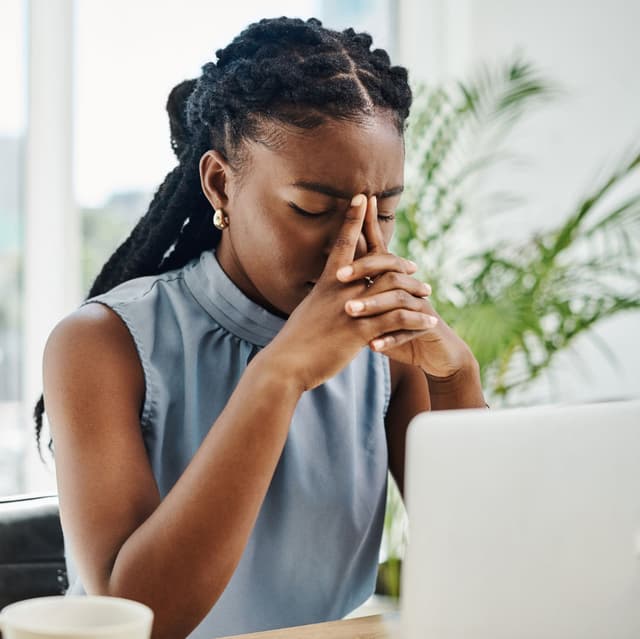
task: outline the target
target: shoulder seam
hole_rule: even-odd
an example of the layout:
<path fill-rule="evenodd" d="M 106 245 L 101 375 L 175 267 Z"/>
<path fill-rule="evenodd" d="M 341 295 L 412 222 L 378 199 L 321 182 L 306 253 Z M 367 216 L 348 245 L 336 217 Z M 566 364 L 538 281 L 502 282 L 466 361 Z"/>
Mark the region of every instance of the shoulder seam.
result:
<path fill-rule="evenodd" d="M 162 277 L 162 274 L 155 277 L 148 287 L 134 296 L 122 301 L 117 300 L 115 303 L 128 303 L 137 301 L 148 295 L 159 282 L 171 282 L 184 279 L 182 271 L 170 277 Z M 113 289 L 84 300 L 81 306 L 99 300 L 115 291 L 119 287 L 114 287 Z M 135 278 L 122 283 L 123 284 L 135 281 Z"/>

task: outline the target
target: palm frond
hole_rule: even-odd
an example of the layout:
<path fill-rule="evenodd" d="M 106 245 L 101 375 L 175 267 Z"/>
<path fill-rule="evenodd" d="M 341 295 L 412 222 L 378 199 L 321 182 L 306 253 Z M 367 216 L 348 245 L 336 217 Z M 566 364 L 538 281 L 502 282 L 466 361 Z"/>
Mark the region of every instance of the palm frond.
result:
<path fill-rule="evenodd" d="M 593 326 L 616 313 L 640 308 L 640 193 L 632 180 L 640 176 L 640 149 L 628 148 L 618 165 L 604 175 L 562 220 L 556 227 L 517 242 L 483 240 L 483 250 L 459 252 L 461 246 L 472 246 L 468 231 L 474 206 L 473 185 L 502 164 L 515 160 L 505 143 L 513 126 L 533 109 L 561 92 L 520 56 L 497 68 L 480 67 L 472 80 L 439 87 L 418 86 L 413 114 L 407 132 L 407 190 L 396 216 L 397 224 L 392 250 L 415 260 L 434 287 L 433 303 L 443 317 L 468 342 L 480 363 L 483 379 L 494 395 L 506 396 L 547 372 L 558 353 L 571 347 L 579 335 L 588 333 Z M 505 216 L 518 198 L 504 190 L 500 195 Z"/>

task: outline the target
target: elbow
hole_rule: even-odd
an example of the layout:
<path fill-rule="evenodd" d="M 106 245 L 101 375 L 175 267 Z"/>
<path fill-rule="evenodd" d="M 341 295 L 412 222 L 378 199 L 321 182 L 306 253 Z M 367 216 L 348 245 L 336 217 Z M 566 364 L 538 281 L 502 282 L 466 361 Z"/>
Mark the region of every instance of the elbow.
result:
<path fill-rule="evenodd" d="M 147 605 L 154 613 L 152 632 L 152 639 L 184 639 L 201 623 L 222 594 L 224 586 L 220 584 L 199 585 L 195 582 L 179 583 L 168 575 L 164 576 L 156 573 L 153 577 L 144 574 L 128 575 L 116 570 L 112 573 L 110 579 L 94 594 L 101 594 L 133 600 Z"/>

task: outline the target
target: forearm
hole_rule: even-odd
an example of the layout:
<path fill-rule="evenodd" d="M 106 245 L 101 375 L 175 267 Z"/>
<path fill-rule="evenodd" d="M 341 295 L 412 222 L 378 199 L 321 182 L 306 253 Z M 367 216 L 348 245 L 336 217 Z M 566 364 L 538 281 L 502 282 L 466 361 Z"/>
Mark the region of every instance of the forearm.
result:
<path fill-rule="evenodd" d="M 454 374 L 446 378 L 438 378 L 425 373 L 428 382 L 431 410 L 438 410 L 472 408 L 485 408 L 486 404 L 482 391 L 479 367 L 475 358 L 471 358 L 468 362 Z"/>
<path fill-rule="evenodd" d="M 276 373 L 277 369 L 258 355 L 247 368 L 225 408 L 180 479 L 152 514 L 123 544 L 114 563 L 108 585 L 108 594 L 131 597 L 146 603 L 155 611 L 154 637 L 186 636 L 208 611 L 222 593 L 236 568 L 251 532 L 286 441 L 291 419 L 302 391 Z"/>

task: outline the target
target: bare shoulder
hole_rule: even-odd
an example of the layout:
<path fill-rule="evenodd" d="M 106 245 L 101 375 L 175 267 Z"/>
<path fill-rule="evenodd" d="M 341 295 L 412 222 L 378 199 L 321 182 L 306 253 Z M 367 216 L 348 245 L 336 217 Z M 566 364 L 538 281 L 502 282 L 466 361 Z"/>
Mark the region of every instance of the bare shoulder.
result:
<path fill-rule="evenodd" d="M 51 409 L 74 388 L 76 393 L 84 392 L 86 396 L 104 396 L 107 390 L 115 391 L 122 400 L 132 402 L 141 402 L 144 394 L 144 378 L 141 363 L 131 335 L 122 320 L 113 310 L 99 303 L 86 304 L 66 317 L 54 328 L 46 344 L 43 363 L 44 384 L 47 413 L 51 416 Z"/>
<path fill-rule="evenodd" d="M 45 359 L 63 356 L 68 357 L 73 356 L 74 352 L 81 350 L 85 353 L 87 348 L 93 354 L 105 349 L 105 356 L 114 350 L 120 355 L 134 355 L 137 360 L 137 355 L 133 341 L 129 332 L 124 323 L 116 313 L 105 305 L 98 303 L 92 303 L 83 306 L 60 321 L 49 336 L 45 350 Z"/>

